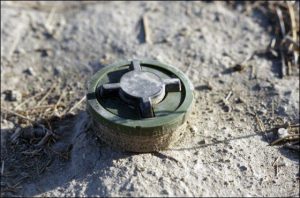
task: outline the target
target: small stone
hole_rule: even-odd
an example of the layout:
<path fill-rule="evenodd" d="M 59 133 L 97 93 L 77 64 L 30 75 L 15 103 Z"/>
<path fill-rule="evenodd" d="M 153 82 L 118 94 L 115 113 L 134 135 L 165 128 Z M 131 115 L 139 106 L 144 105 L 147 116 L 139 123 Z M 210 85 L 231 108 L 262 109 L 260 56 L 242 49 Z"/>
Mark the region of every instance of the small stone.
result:
<path fill-rule="evenodd" d="M 169 194 L 167 190 L 166 191 L 165 189 L 161 191 L 161 194 L 165 194 L 168 195 Z"/>
<path fill-rule="evenodd" d="M 244 103 L 244 100 L 240 97 L 236 97 L 238 98 L 234 98 L 234 102 L 238 104 L 240 103 Z"/>
<path fill-rule="evenodd" d="M 282 138 L 288 135 L 288 130 L 284 128 L 279 128 L 278 131 L 278 137 L 281 138 Z"/>
<path fill-rule="evenodd" d="M 58 76 L 62 74 L 63 72 L 63 67 L 61 66 L 56 66 L 55 68 L 54 66 L 53 73 L 54 76 Z"/>
<path fill-rule="evenodd" d="M 206 144 L 206 141 L 204 139 L 200 141 L 197 143 L 200 144 L 203 145 L 201 144 Z"/>
<path fill-rule="evenodd" d="M 21 101 L 22 99 L 22 94 L 20 92 L 13 90 L 6 90 L 5 93 L 6 95 L 5 100 L 10 101 Z"/>
<path fill-rule="evenodd" d="M 247 169 L 247 167 L 245 166 L 240 166 L 240 170 L 242 171 L 246 171 Z"/>
<path fill-rule="evenodd" d="M 224 112 L 229 112 L 227 113 L 231 112 L 231 107 L 229 105 L 225 104 L 222 108 Z"/>
<path fill-rule="evenodd" d="M 190 131 L 194 133 L 197 132 L 198 128 L 197 130 L 197 127 L 193 126 L 191 128 L 190 126 Z"/>
<path fill-rule="evenodd" d="M 266 115 L 268 111 L 265 109 L 261 109 L 257 111 L 257 114 L 260 115 Z"/>
<path fill-rule="evenodd" d="M 32 67 L 30 67 L 26 69 L 22 72 L 24 73 L 31 76 L 35 76 L 35 73 Z"/>

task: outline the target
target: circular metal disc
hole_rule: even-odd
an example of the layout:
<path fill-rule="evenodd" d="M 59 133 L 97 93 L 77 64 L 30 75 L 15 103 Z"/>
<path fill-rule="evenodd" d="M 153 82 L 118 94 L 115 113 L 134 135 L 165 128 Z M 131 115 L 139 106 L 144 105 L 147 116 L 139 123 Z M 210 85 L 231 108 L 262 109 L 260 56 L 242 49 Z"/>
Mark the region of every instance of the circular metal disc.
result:
<path fill-rule="evenodd" d="M 161 94 L 164 85 L 160 77 L 155 74 L 150 72 L 138 71 L 133 71 L 125 74 L 121 77 L 120 84 L 122 90 L 127 94 L 133 97 L 140 98 L 151 98 Z"/>

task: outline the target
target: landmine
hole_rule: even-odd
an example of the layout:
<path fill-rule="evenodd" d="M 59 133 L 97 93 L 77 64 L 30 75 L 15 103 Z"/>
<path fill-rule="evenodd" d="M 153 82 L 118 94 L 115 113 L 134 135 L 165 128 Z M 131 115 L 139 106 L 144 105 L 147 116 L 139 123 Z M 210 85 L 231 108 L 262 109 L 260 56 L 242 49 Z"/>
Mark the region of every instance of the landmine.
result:
<path fill-rule="evenodd" d="M 131 61 L 125 61 L 105 67 L 96 73 L 91 79 L 88 86 L 87 101 L 87 109 L 93 120 L 93 129 L 97 136 L 110 145 L 122 150 L 137 152 L 150 152 L 165 149 L 179 142 L 186 130 L 186 121 L 190 112 L 193 101 L 193 87 L 190 81 L 181 71 L 174 67 L 156 61 L 148 60 L 133 60 Z"/>

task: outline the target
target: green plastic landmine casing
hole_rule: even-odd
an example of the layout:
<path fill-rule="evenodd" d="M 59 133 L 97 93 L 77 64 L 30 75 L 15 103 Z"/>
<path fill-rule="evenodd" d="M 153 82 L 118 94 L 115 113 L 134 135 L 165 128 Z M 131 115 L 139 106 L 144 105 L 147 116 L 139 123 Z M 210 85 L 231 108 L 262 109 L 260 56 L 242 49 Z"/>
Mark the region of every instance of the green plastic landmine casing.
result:
<path fill-rule="evenodd" d="M 109 65 L 103 68 L 94 75 L 88 83 L 87 104 L 87 109 L 93 121 L 93 130 L 103 141 L 116 148 L 123 150 L 137 152 L 149 152 L 166 149 L 179 142 L 186 130 L 186 122 L 193 104 L 193 86 L 187 77 L 178 69 L 169 65 L 152 60 L 135 60 L 133 61 L 124 61 Z M 129 82 L 127 76 L 134 76 Z M 156 81 L 151 79 L 152 76 L 157 77 Z M 141 94 L 143 98 L 138 98 L 137 94 Z M 159 88 L 159 97 L 156 88 Z M 132 89 L 137 89 L 137 93 Z M 130 88 L 132 92 L 128 93 Z"/>

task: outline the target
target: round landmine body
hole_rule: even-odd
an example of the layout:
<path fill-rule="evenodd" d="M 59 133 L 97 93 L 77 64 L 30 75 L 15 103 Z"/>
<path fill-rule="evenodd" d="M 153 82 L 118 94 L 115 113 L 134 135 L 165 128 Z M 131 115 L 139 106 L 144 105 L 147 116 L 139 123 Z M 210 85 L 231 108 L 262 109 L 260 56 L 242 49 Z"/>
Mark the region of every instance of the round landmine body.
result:
<path fill-rule="evenodd" d="M 140 61 L 135 60 L 131 61 L 126 61 L 111 65 L 104 68 L 95 74 L 90 81 L 88 86 L 87 103 L 87 109 L 93 120 L 94 132 L 104 141 L 114 147 L 124 150 L 138 152 L 150 152 L 165 149 L 178 142 L 184 134 L 186 126 L 185 122 L 190 112 L 191 107 L 193 103 L 193 86 L 184 74 L 176 68 L 156 61 L 144 60 Z"/>

